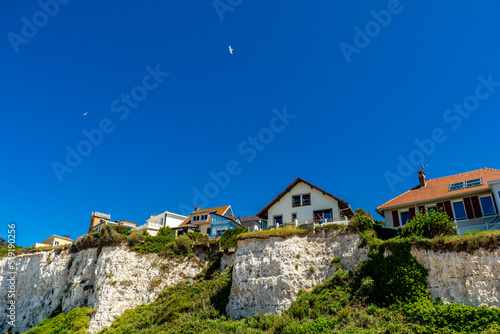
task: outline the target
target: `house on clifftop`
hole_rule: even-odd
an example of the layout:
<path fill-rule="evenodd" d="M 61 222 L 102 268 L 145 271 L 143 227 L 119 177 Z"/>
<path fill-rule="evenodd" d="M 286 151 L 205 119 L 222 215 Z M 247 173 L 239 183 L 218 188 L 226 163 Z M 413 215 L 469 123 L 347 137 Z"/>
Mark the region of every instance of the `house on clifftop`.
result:
<path fill-rule="evenodd" d="M 348 219 L 355 215 L 348 203 L 310 183 L 300 178 L 298 178 L 293 182 L 256 215 L 263 220 L 263 228 L 276 227 L 280 227 L 288 224 L 311 222 L 332 223 L 330 222 L 347 223 Z"/>
<path fill-rule="evenodd" d="M 500 228 L 500 219 L 498 214 L 500 210 L 500 170 L 487 168 L 434 179 L 427 179 L 423 170 L 418 170 L 419 185 L 392 199 L 378 207 L 376 211 L 384 217 L 387 227 L 402 227 L 415 216 L 421 212 L 437 211 L 444 210 L 457 224 L 457 233 L 462 234 L 466 232 Z"/>

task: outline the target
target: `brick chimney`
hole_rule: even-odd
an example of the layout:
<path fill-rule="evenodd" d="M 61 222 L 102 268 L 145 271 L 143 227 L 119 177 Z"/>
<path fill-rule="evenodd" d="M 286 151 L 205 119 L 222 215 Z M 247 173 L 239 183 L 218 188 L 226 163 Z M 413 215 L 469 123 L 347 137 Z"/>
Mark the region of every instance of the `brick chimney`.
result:
<path fill-rule="evenodd" d="M 417 172 L 420 184 L 420 188 L 422 188 L 426 186 L 426 179 L 425 172 L 421 169 L 420 168 Z"/>

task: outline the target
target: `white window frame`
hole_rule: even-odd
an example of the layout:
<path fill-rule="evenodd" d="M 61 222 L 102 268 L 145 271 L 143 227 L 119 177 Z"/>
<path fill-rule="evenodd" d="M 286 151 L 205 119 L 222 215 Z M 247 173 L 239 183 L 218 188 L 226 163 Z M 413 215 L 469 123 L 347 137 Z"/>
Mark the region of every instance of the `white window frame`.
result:
<path fill-rule="evenodd" d="M 311 206 L 312 204 L 312 202 L 311 193 L 304 193 L 302 194 L 295 194 L 291 196 L 292 203 L 292 208 L 299 207 L 307 206 Z M 293 204 L 294 203 L 293 198 L 297 196 L 299 196 L 300 200 L 300 201 L 299 205 L 295 206 Z M 308 195 L 309 197 L 309 204 L 304 204 L 303 201 L 303 197 L 304 195 Z"/>
<path fill-rule="evenodd" d="M 495 202 L 493 200 L 491 195 L 487 195 L 485 196 L 479 197 L 479 202 L 481 209 L 481 211 L 483 215 L 483 217 L 490 217 L 494 216 L 498 214 L 495 207 Z M 482 202 L 481 200 L 482 198 L 486 198 L 489 197 L 491 199 L 494 211 L 493 214 L 485 215 L 483 208 Z"/>
<path fill-rule="evenodd" d="M 411 216 L 409 210 L 410 209 L 406 209 L 404 210 L 399 210 L 398 213 L 399 213 L 400 225 L 401 227 L 405 225 L 406 223 L 407 222 L 403 222 L 402 214 L 408 212 L 409 217 L 410 217 L 409 221 L 411 221 Z"/>
<path fill-rule="evenodd" d="M 457 200 L 459 201 L 455 201 L 451 202 L 452 210 L 454 216 L 454 220 L 462 222 L 467 221 L 469 220 L 467 214 L 467 210 L 465 206 L 465 204 L 463 200 Z M 454 206 L 455 203 L 462 203 L 464 210 L 465 214 L 465 218 L 459 219 L 457 219 L 457 217 Z"/>

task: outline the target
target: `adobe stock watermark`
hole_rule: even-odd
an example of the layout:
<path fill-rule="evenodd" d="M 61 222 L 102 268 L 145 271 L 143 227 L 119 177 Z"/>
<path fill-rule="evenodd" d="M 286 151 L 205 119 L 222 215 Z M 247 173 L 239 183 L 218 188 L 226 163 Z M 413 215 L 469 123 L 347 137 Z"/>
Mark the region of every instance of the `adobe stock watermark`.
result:
<path fill-rule="evenodd" d="M 103 142 L 104 136 L 112 133 L 117 128 L 112 119 L 106 117 L 101 119 L 96 127 L 90 130 L 85 129 L 80 131 L 85 139 L 80 140 L 74 147 L 67 145 L 65 148 L 67 153 L 63 162 L 53 161 L 51 166 L 59 182 L 63 182 L 63 174 L 70 173 L 82 163 L 83 158 L 87 157 L 93 152 L 94 148 L 99 146 Z M 157 88 L 169 74 L 168 72 L 162 72 L 159 63 L 154 69 L 147 65 L 145 69 L 147 73 L 143 78 L 140 84 L 133 87 L 128 94 L 122 93 L 119 98 L 114 99 L 111 103 L 110 108 L 112 112 L 118 115 L 119 120 L 123 121 L 130 115 L 130 111 L 137 108 L 141 102 L 146 99 L 149 92 Z"/>
<path fill-rule="evenodd" d="M 445 128 L 437 127 L 431 131 L 430 136 L 421 140 L 415 138 L 414 143 L 417 147 L 405 157 L 401 155 L 398 156 L 399 164 L 396 172 L 388 171 L 384 171 L 384 177 L 391 191 L 395 191 L 396 184 L 405 182 L 406 178 L 412 176 L 421 164 L 425 162 L 426 157 L 430 156 L 435 152 L 438 145 L 444 143 L 448 138 Z M 482 76 L 477 77 L 479 83 L 476 87 L 473 94 L 469 95 L 463 99 L 462 104 L 454 103 L 452 108 L 446 109 L 442 116 L 443 121 L 449 125 L 451 129 L 455 131 L 459 129 L 463 123 L 463 121 L 471 116 L 473 112 L 477 111 L 480 106 L 480 102 L 489 98 L 495 92 L 496 87 L 500 87 L 500 81 L 493 81 L 492 74 L 489 74 L 486 78 Z"/>
<path fill-rule="evenodd" d="M 382 29 L 386 27 L 391 23 L 393 16 L 401 13 L 404 9 L 399 0 L 389 0 L 386 7 L 388 9 L 382 9 L 378 11 L 372 10 L 369 12 L 373 19 L 369 21 L 364 25 L 363 29 L 356 25 L 353 29 L 355 33 L 352 44 L 345 42 L 341 42 L 339 45 L 341 51 L 346 59 L 347 63 L 351 63 L 353 54 L 358 54 L 371 43 L 372 39 L 376 37 L 381 33 Z"/>
<path fill-rule="evenodd" d="M 187 205 L 182 202 L 179 206 L 180 214 L 187 215 L 192 213 L 193 209 L 197 204 L 201 207 L 207 207 L 211 200 L 218 196 L 221 190 L 225 189 L 229 185 L 231 180 L 242 172 L 243 168 L 241 158 L 248 163 L 255 160 L 260 152 L 262 152 L 267 146 L 273 142 L 275 135 L 283 131 L 297 115 L 288 113 L 285 105 L 281 111 L 275 108 L 272 111 L 273 115 L 270 119 L 267 127 L 262 128 L 254 135 L 249 135 L 245 140 L 238 144 L 237 151 L 241 159 L 237 159 L 229 160 L 226 164 L 224 169 L 216 172 L 211 171 L 207 174 L 209 179 L 202 188 L 193 187 L 193 194 L 192 205 Z"/>
<path fill-rule="evenodd" d="M 15 261 L 15 253 L 16 231 L 16 223 L 9 223 L 7 233 L 8 237 L 7 244 L 7 264 L 4 268 L 3 279 L 7 293 L 7 300 L 6 311 L 7 309 L 6 323 L 10 326 L 12 326 L 12 331 L 10 330 L 8 331 L 12 333 L 15 326 L 16 314 L 16 297 L 17 291 L 16 287 L 17 277 L 17 267 Z"/>
<path fill-rule="evenodd" d="M 236 7 L 240 5 L 243 1 L 244 0 L 214 0 L 212 4 L 221 22 L 224 21 L 224 13 L 229 12 L 233 12 L 235 8 Z"/>
<path fill-rule="evenodd" d="M 19 51 L 19 45 L 26 44 L 38 34 L 39 30 L 47 25 L 50 19 L 56 16 L 59 12 L 61 5 L 65 5 L 72 0 L 41 0 L 37 2 L 40 10 L 34 13 L 30 19 L 24 15 L 21 19 L 22 23 L 20 34 L 8 32 L 7 37 L 16 55 Z"/>

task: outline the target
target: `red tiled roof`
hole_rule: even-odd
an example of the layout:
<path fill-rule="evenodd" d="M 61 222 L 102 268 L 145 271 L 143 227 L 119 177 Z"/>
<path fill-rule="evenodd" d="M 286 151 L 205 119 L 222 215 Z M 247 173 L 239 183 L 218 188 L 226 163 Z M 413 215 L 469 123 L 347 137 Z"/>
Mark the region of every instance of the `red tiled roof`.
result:
<path fill-rule="evenodd" d="M 444 177 L 427 180 L 425 187 L 421 188 L 419 186 L 415 187 L 379 206 L 376 211 L 382 214 L 382 211 L 388 208 L 410 204 L 424 202 L 434 200 L 481 191 L 489 188 L 488 181 L 500 179 L 500 170 L 488 168 L 481 169 Z M 449 191 L 449 185 L 455 183 L 466 181 L 480 178 L 482 179 L 482 185 L 474 187 L 451 191 Z"/>
<path fill-rule="evenodd" d="M 256 215 L 261 218 L 265 218 L 269 209 L 287 193 L 294 187 L 299 183 L 302 182 L 319 191 L 326 195 L 331 197 L 338 201 L 339 207 L 342 209 L 349 209 L 345 211 L 346 216 L 350 217 L 354 215 L 353 211 L 350 207 L 348 203 L 340 199 L 312 184 L 300 178 L 298 178 L 293 182 L 282 192 L 272 201 L 263 209 Z"/>
<path fill-rule="evenodd" d="M 217 207 L 213 208 L 201 209 L 195 211 L 186 218 L 178 227 L 189 225 L 190 222 L 193 215 L 194 215 L 202 213 L 215 213 L 221 216 L 223 216 L 226 211 L 230 208 L 229 204 L 228 206 Z M 207 223 L 211 223 L 209 222 L 200 222 L 199 224 Z"/>

